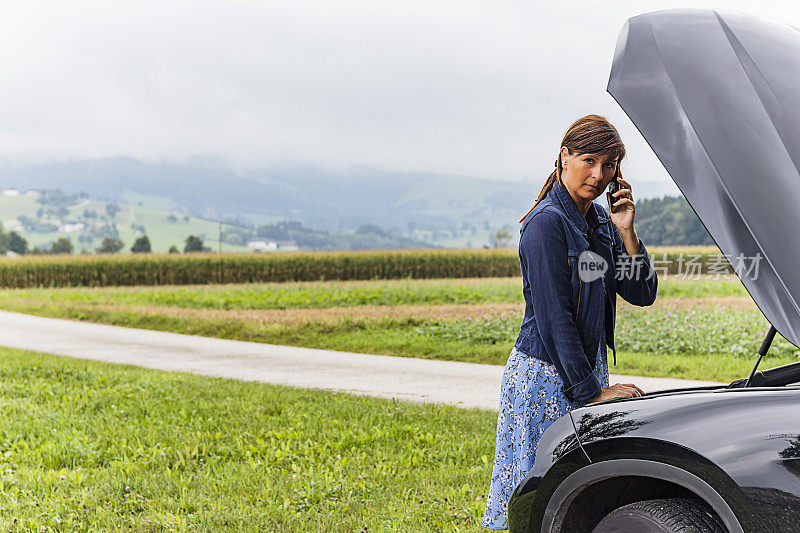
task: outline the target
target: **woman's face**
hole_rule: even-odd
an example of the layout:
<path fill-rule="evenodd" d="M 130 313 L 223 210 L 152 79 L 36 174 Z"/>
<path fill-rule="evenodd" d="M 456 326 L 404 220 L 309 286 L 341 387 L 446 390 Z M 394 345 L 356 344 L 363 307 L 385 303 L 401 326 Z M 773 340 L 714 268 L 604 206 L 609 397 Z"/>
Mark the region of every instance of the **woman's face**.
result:
<path fill-rule="evenodd" d="M 562 181 L 576 200 L 581 200 L 587 205 L 593 201 L 602 194 L 617 172 L 617 163 L 616 159 L 609 160 L 609 156 L 588 153 L 580 154 L 576 152 L 569 154 L 567 147 L 562 147 L 561 152 L 562 166 L 563 170 L 561 176 Z"/>

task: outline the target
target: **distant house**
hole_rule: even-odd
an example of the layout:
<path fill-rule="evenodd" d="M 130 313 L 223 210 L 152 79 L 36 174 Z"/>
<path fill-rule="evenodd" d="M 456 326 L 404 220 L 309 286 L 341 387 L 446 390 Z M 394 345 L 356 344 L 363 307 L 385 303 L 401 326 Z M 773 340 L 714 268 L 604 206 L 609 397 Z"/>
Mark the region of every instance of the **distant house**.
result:
<path fill-rule="evenodd" d="M 85 228 L 85 224 L 82 222 L 66 222 L 59 225 L 58 230 L 61 233 L 67 233 L 72 232 L 81 231 Z"/>
<path fill-rule="evenodd" d="M 252 240 L 247 243 L 247 247 L 259 251 L 272 251 L 277 250 L 278 246 L 276 242 L 272 241 L 258 240 Z"/>
<path fill-rule="evenodd" d="M 0 188 L 0 196 L 17 196 L 20 194 L 19 193 L 18 189 L 6 187 L 4 188 Z"/>
<path fill-rule="evenodd" d="M 40 195 L 38 191 L 34 190 L 29 190 L 24 193 L 23 192 L 23 196 L 34 197 L 39 197 Z"/>

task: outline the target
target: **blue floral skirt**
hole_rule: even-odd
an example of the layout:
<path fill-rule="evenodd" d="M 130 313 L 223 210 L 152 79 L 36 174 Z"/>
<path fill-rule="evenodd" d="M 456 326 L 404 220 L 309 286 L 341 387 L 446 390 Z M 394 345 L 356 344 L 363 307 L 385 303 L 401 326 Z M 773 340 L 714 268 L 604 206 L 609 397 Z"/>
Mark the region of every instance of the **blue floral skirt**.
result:
<path fill-rule="evenodd" d="M 485 512 L 482 525 L 487 528 L 503 530 L 508 528 L 507 505 L 513 490 L 533 466 L 536 447 L 542 434 L 555 420 L 581 405 L 569 400 L 563 391 L 563 381 L 553 365 L 522 353 L 514 347 L 511 351 L 504 372 L 501 388 L 501 397 L 497 425 L 495 458 Z M 609 383 L 607 356 L 605 339 L 601 338 L 595 373 L 601 387 L 607 387 Z"/>

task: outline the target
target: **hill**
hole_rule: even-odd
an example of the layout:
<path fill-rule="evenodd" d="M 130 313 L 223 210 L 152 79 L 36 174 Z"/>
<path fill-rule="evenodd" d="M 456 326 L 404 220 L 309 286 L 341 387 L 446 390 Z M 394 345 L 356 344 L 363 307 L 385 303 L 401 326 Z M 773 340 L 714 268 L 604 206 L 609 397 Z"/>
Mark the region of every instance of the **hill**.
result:
<path fill-rule="evenodd" d="M 176 212 L 163 211 L 142 206 L 91 199 L 87 193 L 66 194 L 59 190 L 20 191 L 5 189 L 0 196 L 0 213 L 5 232 L 18 232 L 28 243 L 29 248 L 49 249 L 57 239 L 66 238 L 71 241 L 75 252 L 95 250 L 105 238 L 121 239 L 124 243 L 123 252 L 127 252 L 138 237 L 147 235 L 153 252 L 167 252 L 173 245 L 182 251 L 186 240 L 191 235 L 197 236 L 213 251 L 239 252 L 254 251 L 247 244 L 262 243 L 264 250 L 285 249 L 358 249 L 391 248 L 427 248 L 435 245 L 390 233 L 377 226 L 362 225 L 357 231 L 344 234 L 334 234 L 324 231 L 306 228 L 300 222 L 259 225 L 215 221 Z"/>
<path fill-rule="evenodd" d="M 354 231 L 363 224 L 374 224 L 386 229 L 449 232 L 453 244 L 466 245 L 466 241 L 488 243 L 490 234 L 502 227 L 515 228 L 518 220 L 531 207 L 549 169 L 544 169 L 540 177 L 524 180 L 486 180 L 472 177 L 421 172 L 397 172 L 367 167 L 354 167 L 345 171 L 326 170 L 311 165 L 291 164 L 238 172 L 222 164 L 202 159 L 179 162 L 146 162 L 130 158 L 111 158 L 92 160 L 52 162 L 26 165 L 7 163 L 0 165 L 0 184 L 25 189 L 60 189 L 68 193 L 86 192 L 93 198 L 162 211 L 175 211 L 210 220 L 231 220 L 258 225 L 286 220 L 300 221 L 306 227 L 338 233 Z M 674 185 L 643 181 L 635 184 L 638 199 L 678 192 Z"/>

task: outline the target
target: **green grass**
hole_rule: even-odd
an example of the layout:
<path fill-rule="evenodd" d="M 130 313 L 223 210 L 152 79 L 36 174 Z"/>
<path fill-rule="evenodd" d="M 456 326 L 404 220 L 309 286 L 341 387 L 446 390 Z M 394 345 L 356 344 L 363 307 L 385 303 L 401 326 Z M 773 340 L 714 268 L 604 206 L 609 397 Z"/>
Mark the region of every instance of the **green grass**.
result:
<path fill-rule="evenodd" d="M 140 287 L 16 289 L 0 291 L 0 307 L 15 299 L 30 299 L 43 302 L 170 306 L 201 309 L 282 309 L 347 307 L 367 305 L 387 306 L 498 303 L 523 303 L 521 280 L 516 278 L 484 278 L 480 279 L 405 279 L 397 280 L 266 283 L 239 285 L 201 285 L 158 287 Z M 668 279 L 659 283 L 658 299 L 681 298 L 747 296 L 747 292 L 738 280 L 690 281 Z"/>
<path fill-rule="evenodd" d="M 609 373 L 636 376 L 666 377 L 680 379 L 690 379 L 708 381 L 728 382 L 748 376 L 757 360 L 757 352 L 747 357 L 726 354 L 714 354 L 707 356 L 700 356 L 681 354 L 666 354 L 655 352 L 632 352 L 625 350 L 617 350 L 617 367 L 613 366 L 612 355 L 609 349 Z M 766 356 L 758 367 L 761 370 L 795 362 L 797 358 L 789 356 Z"/>
<path fill-rule="evenodd" d="M 118 224 L 121 238 L 130 244 L 126 247 L 126 252 L 133 243 L 136 237 L 130 227 L 130 222 L 145 226 L 153 251 L 166 252 L 173 243 L 182 251 L 185 243 L 185 239 L 190 235 L 205 235 L 205 245 L 210 247 L 215 253 L 219 248 L 219 222 L 190 217 L 189 221 L 184 221 L 182 216 L 178 217 L 178 222 L 168 222 L 169 211 L 162 211 L 138 207 L 131 207 L 129 216 L 130 220 L 123 224 Z M 222 250 L 226 252 L 247 252 L 252 251 L 245 246 L 235 245 L 222 242 Z M 233 226 L 225 224 L 224 227 L 229 229 Z"/>
<path fill-rule="evenodd" d="M 489 278 L 478 280 L 385 280 L 379 281 L 271 283 L 239 285 L 207 285 L 191 286 L 110 288 L 20 289 L 0 291 L 0 303 L 17 298 L 29 298 L 41 301 L 70 303 L 74 302 L 100 304 L 170 306 L 201 309 L 283 309 L 345 307 L 366 305 L 465 304 L 521 301 L 521 282 L 508 278 Z"/>
<path fill-rule="evenodd" d="M 37 209 L 41 208 L 41 205 L 37 203 L 36 198 L 29 196 L 19 195 L 21 196 L 0 196 L 0 212 L 3 212 L 3 221 L 13 220 L 22 215 L 26 215 L 35 219 Z"/>
<path fill-rule="evenodd" d="M 491 470 L 496 413 L 430 405 L 421 405 L 135 368 L 0 348 L 0 488 L 0 527 L 7 531 L 257 531 L 477 531 Z"/>

